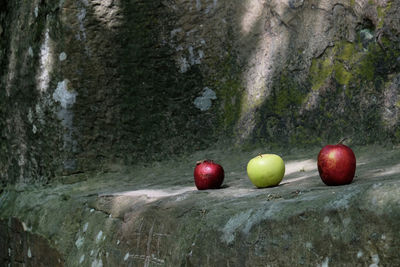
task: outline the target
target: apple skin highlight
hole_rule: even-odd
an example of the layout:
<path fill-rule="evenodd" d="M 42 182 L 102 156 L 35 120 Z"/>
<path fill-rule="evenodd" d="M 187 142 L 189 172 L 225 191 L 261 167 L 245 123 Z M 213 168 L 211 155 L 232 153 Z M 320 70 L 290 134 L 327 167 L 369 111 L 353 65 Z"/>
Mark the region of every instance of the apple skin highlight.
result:
<path fill-rule="evenodd" d="M 198 190 L 215 189 L 220 188 L 223 182 L 224 178 L 224 170 L 222 166 L 216 163 L 211 160 L 204 160 L 198 162 L 194 170 L 194 178 L 195 184 Z"/>
<path fill-rule="evenodd" d="M 318 168 L 319 174 L 322 180 L 326 185 L 331 186 L 350 184 L 353 180 L 355 174 L 356 166 L 356 158 L 354 153 L 349 147 L 342 144 L 338 144 L 336 145 L 327 145 L 321 149 L 318 155 Z"/>

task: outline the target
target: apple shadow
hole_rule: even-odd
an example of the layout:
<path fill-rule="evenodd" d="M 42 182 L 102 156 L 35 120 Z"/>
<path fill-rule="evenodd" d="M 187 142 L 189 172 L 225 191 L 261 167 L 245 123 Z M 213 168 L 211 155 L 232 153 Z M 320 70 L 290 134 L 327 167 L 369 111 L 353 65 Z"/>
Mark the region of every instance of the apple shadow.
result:
<path fill-rule="evenodd" d="M 282 184 L 276 185 L 264 187 L 256 187 L 255 185 L 255 189 L 262 190 L 268 189 L 271 188 L 276 188 L 284 185 L 284 183 Z"/>

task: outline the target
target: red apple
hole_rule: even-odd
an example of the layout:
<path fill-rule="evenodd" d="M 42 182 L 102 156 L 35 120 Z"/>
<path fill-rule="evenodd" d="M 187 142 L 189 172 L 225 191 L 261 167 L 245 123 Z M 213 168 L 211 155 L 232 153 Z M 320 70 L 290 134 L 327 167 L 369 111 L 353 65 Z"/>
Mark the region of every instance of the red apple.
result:
<path fill-rule="evenodd" d="M 224 178 L 224 171 L 221 165 L 216 163 L 211 160 L 203 160 L 197 162 L 194 171 L 194 178 L 195 184 L 198 190 L 213 189 L 220 188 L 223 182 Z"/>
<path fill-rule="evenodd" d="M 320 176 L 323 182 L 327 185 L 341 185 L 350 184 L 354 178 L 356 167 L 356 159 L 352 149 L 345 145 L 338 143 L 340 144 L 334 145 L 327 145 L 320 150 L 318 157 L 318 168 Z"/>

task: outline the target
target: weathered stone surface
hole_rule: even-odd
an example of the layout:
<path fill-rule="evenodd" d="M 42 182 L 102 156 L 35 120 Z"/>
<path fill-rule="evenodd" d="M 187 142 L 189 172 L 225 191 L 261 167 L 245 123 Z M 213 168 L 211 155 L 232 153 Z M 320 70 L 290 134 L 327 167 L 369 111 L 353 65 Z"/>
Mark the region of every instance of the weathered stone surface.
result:
<path fill-rule="evenodd" d="M 400 2 L 381 0 L 297 0 L 143 1 L 90 1 L 82 0 L 40 1 L 0 1 L 0 265 L 24 266 L 228 266 L 303 265 L 337 266 L 400 265 L 399 154 L 400 18 Z M 325 187 L 317 176 L 314 148 L 348 135 L 352 145 L 383 143 L 388 147 L 355 147 L 358 163 L 357 177 L 353 184 L 341 187 Z M 255 153 L 232 149 L 234 143 L 250 148 L 267 146 L 258 152 L 279 152 L 287 163 L 285 183 L 278 187 L 261 190 L 254 189 L 245 176 L 245 164 Z M 193 163 L 202 158 L 212 158 L 222 163 L 226 171 L 226 187 L 220 190 L 199 192 L 194 189 L 192 179 Z M 210 146 L 218 149 L 199 153 Z M 281 147 L 290 147 L 290 152 L 282 152 Z"/>
<path fill-rule="evenodd" d="M 53 1 L 13 1 L 0 1 L 0 118 L 1 140 L 0 166 L 2 183 L 33 182 L 45 183 L 57 177 L 106 167 L 110 164 L 130 164 L 143 160 L 162 159 L 175 154 L 190 153 L 216 143 L 268 144 L 272 147 L 319 145 L 348 136 L 357 144 L 399 142 L 399 87 L 400 49 L 399 2 L 383 0 L 287 1 L 274 0 L 166 1 L 97 1 L 75 0 Z"/>
<path fill-rule="evenodd" d="M 47 186 L 8 187 L 0 197 L 0 216 L 3 220 L 0 228 L 1 248 L 0 266 L 10 262 L 10 257 L 4 254 L 16 241 L 18 237 L 22 238 L 22 247 L 12 247 L 12 255 L 17 255 L 15 250 L 23 248 L 20 253 L 26 260 L 27 248 L 31 248 L 32 255 L 47 253 L 49 245 L 39 245 L 32 236 L 38 237 L 58 251 L 50 254 L 49 260 L 64 259 L 66 266 L 285 266 L 396 266 L 400 264 L 400 219 L 399 148 L 375 147 L 354 147 L 357 158 L 356 179 L 348 186 L 328 187 L 323 184 L 318 176 L 316 161 L 317 150 L 298 150 L 289 152 L 279 151 L 286 163 L 286 174 L 282 184 L 276 188 L 255 189 L 245 175 L 245 167 L 249 158 L 263 150 L 247 152 L 237 150 L 200 152 L 178 160 L 161 162 L 100 173 L 93 173 L 84 181 L 64 184 L 60 183 Z M 224 166 L 226 175 L 224 189 L 200 191 L 194 190 L 192 174 L 194 163 L 199 158 L 213 158 Z M 22 222 L 4 231 L 8 218 L 17 218 Z"/>
<path fill-rule="evenodd" d="M 267 265 L 372 266 L 399 266 L 400 232 L 399 138 L 400 2 L 381 0 L 307 0 L 252 0 L 95 1 L 77 0 L 43 1 L 0 1 L 0 266 L 263 266 Z M 353 144 L 385 143 L 387 147 L 355 147 L 358 163 L 357 176 L 353 184 L 340 187 L 325 187 L 318 177 L 315 160 L 317 151 L 298 149 L 303 146 L 318 146 L 347 135 Z M 253 188 L 245 174 L 245 165 L 252 155 L 271 150 L 280 153 L 287 163 L 287 173 L 282 186 L 260 190 Z M 196 192 L 192 179 L 193 163 L 202 158 L 212 158 L 222 163 L 226 172 L 226 187 L 220 190 Z M 232 143 L 269 147 L 250 153 L 230 148 Z M 194 153 L 208 146 L 218 146 L 217 150 Z M 291 153 L 275 149 L 290 146 Z M 187 153 L 185 158 L 175 156 Z"/>
<path fill-rule="evenodd" d="M 46 239 L 38 235 L 30 233 L 31 229 L 27 227 L 24 223 L 21 223 L 18 219 L 10 217 L 6 220 L 0 220 L 0 262 L 2 266 L 64 266 L 64 261 L 60 254 L 52 247 L 51 247 Z"/>

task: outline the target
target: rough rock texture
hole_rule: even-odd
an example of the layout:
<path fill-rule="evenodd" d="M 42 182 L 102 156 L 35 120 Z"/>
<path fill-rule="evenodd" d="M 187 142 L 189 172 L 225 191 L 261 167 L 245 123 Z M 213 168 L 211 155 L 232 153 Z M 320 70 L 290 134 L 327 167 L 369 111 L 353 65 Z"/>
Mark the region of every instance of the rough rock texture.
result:
<path fill-rule="evenodd" d="M 316 151 L 280 152 L 286 163 L 286 175 L 281 185 L 273 188 L 255 189 L 245 174 L 245 166 L 249 157 L 260 152 L 216 151 L 195 154 L 183 159 L 105 173 L 93 173 L 88 179 L 65 177 L 56 184 L 43 187 L 31 186 L 7 188 L 0 197 L 0 235 L 2 239 L 0 253 L 0 264 L 23 262 L 28 266 L 39 266 L 34 264 L 46 252 L 48 262 L 72 266 L 398 266 L 400 262 L 400 218 L 399 149 L 393 150 L 382 147 L 360 147 L 354 149 L 358 160 L 356 177 L 353 183 L 346 186 L 326 187 L 319 178 L 316 163 Z M 195 160 L 200 157 L 221 158 L 220 162 L 225 168 L 226 176 L 223 189 L 200 191 L 194 190 L 192 174 Z M 16 246 L 17 240 L 13 236 L 19 236 L 22 245 Z"/>
<path fill-rule="evenodd" d="M 17 218 L 11 218 L 9 219 L 0 221 L 0 258 L 1 256 L 0 262 L 2 266 L 44 266 L 42 267 L 51 266 L 64 266 L 63 259 L 56 249 L 51 247 L 46 239 L 39 235 L 32 234 L 25 224 L 20 222 Z"/>
<path fill-rule="evenodd" d="M 297 1 L 264 0 L 228 1 L 209 0 L 183 1 L 122 1 L 116 0 L 100 1 L 74 0 L 44 1 L 40 0 L 28 1 L 0 1 L 0 75 L 1 141 L 0 166 L 2 183 L 31 182 L 46 182 L 58 175 L 72 174 L 105 167 L 110 163 L 129 164 L 142 160 L 160 159 L 205 148 L 215 143 L 266 144 L 272 147 L 319 145 L 348 136 L 357 144 L 382 142 L 399 143 L 399 70 L 400 66 L 399 23 L 400 5 L 398 1 L 373 0 Z"/>
<path fill-rule="evenodd" d="M 0 0 L 0 266 L 263 266 L 267 265 L 372 266 L 398 266 L 400 245 L 399 206 L 400 76 L 400 2 L 392 0 L 123 0 Z M 317 175 L 315 158 L 321 145 L 336 142 L 345 136 L 356 151 L 358 162 L 357 178 L 353 184 L 340 187 L 325 187 Z M 261 190 L 254 189 L 245 175 L 246 162 L 256 153 L 275 152 L 281 154 L 287 164 L 285 183 L 278 187 Z M 192 176 L 194 161 L 209 157 L 222 163 L 227 173 L 225 189 L 201 192 L 194 190 Z M 383 147 L 370 145 L 380 143 Z"/>

